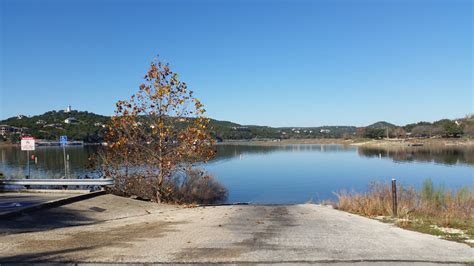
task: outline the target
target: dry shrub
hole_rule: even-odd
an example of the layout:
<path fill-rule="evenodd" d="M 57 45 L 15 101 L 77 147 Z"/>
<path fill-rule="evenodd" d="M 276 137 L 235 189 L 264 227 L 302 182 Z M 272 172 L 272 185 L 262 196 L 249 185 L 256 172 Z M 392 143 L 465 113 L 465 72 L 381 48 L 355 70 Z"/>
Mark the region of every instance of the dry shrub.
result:
<path fill-rule="evenodd" d="M 187 167 L 181 171 L 177 171 L 170 177 L 164 180 L 164 185 L 166 193 L 163 195 L 162 202 L 175 203 L 192 203 L 207 204 L 221 202 L 227 198 L 228 193 L 226 188 L 213 177 L 205 173 L 202 169 Z M 155 201 L 156 191 L 155 185 L 156 183 L 156 176 L 145 176 L 141 173 L 128 173 L 128 175 L 115 176 L 115 185 L 110 191 L 118 195 L 132 197 L 147 200 Z"/>
<path fill-rule="evenodd" d="M 156 182 L 156 178 L 153 176 L 146 176 L 138 172 L 136 173 L 119 174 L 114 176 L 115 183 L 113 187 L 109 188 L 109 192 L 117 195 L 136 198 L 146 200 L 155 200 L 156 190 L 154 189 L 154 185 Z"/>
<path fill-rule="evenodd" d="M 174 202 L 181 203 L 194 203 L 207 204 L 221 202 L 225 200 L 228 194 L 227 189 L 212 176 L 207 174 L 202 169 L 188 168 L 184 175 L 177 175 L 166 183 L 167 187 L 172 188 L 171 197 Z"/>

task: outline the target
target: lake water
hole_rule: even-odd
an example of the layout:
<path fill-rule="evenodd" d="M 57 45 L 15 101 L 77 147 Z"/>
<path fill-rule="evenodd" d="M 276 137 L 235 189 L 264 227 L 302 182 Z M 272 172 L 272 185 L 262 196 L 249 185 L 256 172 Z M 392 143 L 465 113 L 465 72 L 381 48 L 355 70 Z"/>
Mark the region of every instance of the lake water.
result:
<path fill-rule="evenodd" d="M 328 199 L 335 199 L 334 192 L 342 190 L 353 190 L 362 191 L 366 190 L 369 182 L 374 181 L 388 182 L 395 177 L 402 185 L 420 187 L 425 179 L 431 178 L 435 184 L 440 184 L 453 189 L 465 186 L 474 187 L 474 149 L 458 148 L 429 149 L 424 147 L 392 151 L 337 145 L 293 145 L 271 146 L 237 145 L 218 145 L 216 158 L 204 167 L 229 190 L 228 202 L 271 203 L 301 203 L 309 201 L 317 202 Z M 34 153 L 38 158 L 37 165 L 31 160 L 31 178 L 59 178 L 64 176 L 63 151 L 58 147 L 38 147 Z M 21 151 L 16 147 L 0 147 L 0 170 L 7 177 L 20 178 L 26 175 L 26 152 Z M 66 151 L 70 158 L 70 177 L 85 176 L 88 157 L 94 153 L 96 147 L 68 147 Z"/>

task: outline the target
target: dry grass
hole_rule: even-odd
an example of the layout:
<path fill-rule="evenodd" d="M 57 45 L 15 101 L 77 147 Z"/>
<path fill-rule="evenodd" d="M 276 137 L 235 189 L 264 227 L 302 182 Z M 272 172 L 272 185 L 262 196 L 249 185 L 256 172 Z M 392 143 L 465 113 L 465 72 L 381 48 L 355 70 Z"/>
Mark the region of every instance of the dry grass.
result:
<path fill-rule="evenodd" d="M 390 185 L 381 183 L 374 182 L 369 184 L 369 188 L 367 193 L 358 193 L 354 192 L 350 193 L 345 191 L 340 192 L 336 194 L 339 200 L 337 207 L 339 209 L 356 213 L 366 216 L 374 217 L 375 216 L 387 216 L 392 215 L 392 202 L 391 189 Z M 414 209 L 416 201 L 416 191 L 412 188 L 407 188 L 399 187 L 398 192 L 399 202 L 398 207 L 398 211 L 402 216 L 408 214 Z"/>
<path fill-rule="evenodd" d="M 398 219 L 395 221 L 398 226 L 405 228 L 432 234 L 443 235 L 439 230 L 434 230 L 432 226 L 435 226 L 461 229 L 468 238 L 474 239 L 474 189 L 466 187 L 454 191 L 447 190 L 442 186 L 435 187 L 430 179 L 425 181 L 421 190 L 417 191 L 412 187 L 405 188 L 399 185 L 397 193 L 398 209 Z M 391 185 L 387 184 L 374 182 L 369 185 L 369 190 L 365 193 L 360 193 L 354 192 L 350 193 L 343 191 L 336 194 L 339 200 L 335 208 L 369 217 L 382 217 L 392 216 L 392 206 Z"/>

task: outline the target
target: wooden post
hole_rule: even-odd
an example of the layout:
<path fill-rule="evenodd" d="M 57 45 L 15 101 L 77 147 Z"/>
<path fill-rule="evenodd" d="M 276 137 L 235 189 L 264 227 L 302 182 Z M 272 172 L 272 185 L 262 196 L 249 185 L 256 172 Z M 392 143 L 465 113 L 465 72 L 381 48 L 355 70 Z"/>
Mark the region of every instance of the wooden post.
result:
<path fill-rule="evenodd" d="M 396 179 L 394 178 L 392 178 L 392 217 L 395 218 L 398 216 L 397 209 L 397 194 Z"/>

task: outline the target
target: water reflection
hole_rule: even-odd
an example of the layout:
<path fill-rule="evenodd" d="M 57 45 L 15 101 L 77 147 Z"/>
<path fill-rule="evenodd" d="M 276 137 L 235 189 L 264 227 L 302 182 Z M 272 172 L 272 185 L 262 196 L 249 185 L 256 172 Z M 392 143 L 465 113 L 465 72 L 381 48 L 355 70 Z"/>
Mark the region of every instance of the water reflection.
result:
<path fill-rule="evenodd" d="M 432 148 L 423 147 L 411 148 L 374 148 L 358 147 L 347 145 L 317 145 L 313 144 L 295 145 L 253 145 L 231 144 L 221 144 L 216 146 L 217 155 L 210 163 L 223 163 L 237 158 L 242 159 L 249 155 L 262 155 L 281 152 L 285 153 L 292 152 L 342 153 L 355 152 L 361 157 L 390 159 L 396 162 L 421 162 L 451 165 L 461 164 L 470 165 L 474 165 L 474 148 L 454 147 Z M 47 176 L 50 178 L 58 178 L 64 176 L 64 157 L 62 148 L 58 147 L 38 147 L 35 151 L 30 154 L 37 156 L 37 163 L 30 158 L 30 164 L 33 178 Z M 0 148 L 0 171 L 9 176 L 14 177 L 24 177 L 26 172 L 27 158 L 26 152 L 21 151 L 19 147 L 5 146 Z M 72 177 L 80 176 L 86 174 L 86 167 L 89 162 L 89 157 L 93 155 L 97 150 L 98 146 L 91 146 L 77 147 L 73 146 L 66 148 L 66 152 L 69 156 L 68 166 Z"/>
<path fill-rule="evenodd" d="M 9 147 L 0 147 L 0 170 L 7 176 L 13 178 L 20 178 L 25 176 L 27 167 L 27 160 L 30 159 L 31 175 L 32 178 L 57 178 L 64 177 L 65 173 L 63 148 L 57 147 L 37 147 L 35 151 L 30 152 L 30 156 L 33 155 L 37 158 L 36 161 L 31 158 L 27 158 L 27 154 L 18 147 L 7 146 Z M 70 146 L 65 149 L 66 153 L 69 157 L 69 161 L 67 161 L 71 177 L 75 177 L 85 175 L 87 171 L 87 166 L 89 162 L 89 157 L 97 151 L 97 147 L 91 146 L 78 147 L 76 146 Z"/>
<path fill-rule="evenodd" d="M 474 150 L 458 147 L 435 148 L 421 147 L 406 149 L 384 149 L 337 145 L 270 145 L 266 146 L 250 145 L 223 145 L 216 145 L 217 157 L 204 166 L 213 176 L 227 188 L 229 193 L 228 202 L 283 203 L 301 203 L 310 200 L 321 200 L 334 198 L 333 192 L 345 189 L 363 191 L 369 182 L 376 180 L 384 182 L 395 176 L 404 185 L 419 187 L 426 178 L 430 178 L 437 184 L 444 184 L 448 189 L 474 185 Z M 31 163 L 31 178 L 60 178 L 64 176 L 64 165 L 63 152 L 60 147 L 39 147 L 34 153 L 38 158 L 37 164 Z M 18 147 L 0 147 L 0 170 L 8 178 L 17 178 L 24 177 L 26 173 L 26 152 L 22 152 Z M 88 159 L 99 147 L 69 147 L 65 150 L 69 154 L 71 177 L 83 177 L 87 172 Z"/>
<path fill-rule="evenodd" d="M 444 148 L 436 147 L 432 147 L 428 148 L 424 147 L 400 148 L 393 148 L 389 149 L 385 148 L 368 148 L 362 147 L 358 149 L 358 153 L 360 156 L 369 157 L 389 158 L 396 162 L 423 162 L 450 165 L 462 164 L 467 165 L 474 165 L 474 149 L 465 147 L 447 147 L 442 147 Z"/>
<path fill-rule="evenodd" d="M 358 148 L 353 146 L 347 145 L 330 145 L 306 144 L 296 145 L 292 144 L 286 145 L 255 145 L 233 144 L 221 144 L 216 146 L 217 155 L 213 160 L 213 162 L 225 161 L 237 157 L 241 158 L 247 154 L 267 154 L 277 152 L 328 152 L 326 153 L 335 152 L 341 152 L 354 151 Z"/>

